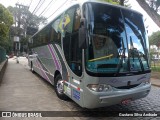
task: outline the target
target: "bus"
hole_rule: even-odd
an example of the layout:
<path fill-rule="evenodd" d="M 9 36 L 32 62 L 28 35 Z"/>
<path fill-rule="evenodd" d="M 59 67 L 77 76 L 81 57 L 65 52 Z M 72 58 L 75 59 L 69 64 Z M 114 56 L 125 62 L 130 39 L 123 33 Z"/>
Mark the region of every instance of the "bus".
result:
<path fill-rule="evenodd" d="M 32 53 L 29 57 L 29 64 L 31 71 L 37 73 L 54 86 L 57 96 L 61 99 L 65 100 L 69 98 L 76 102 L 79 105 L 84 108 L 89 108 L 89 109 L 108 106 L 118 104 L 123 104 L 138 99 L 146 97 L 149 93 L 151 88 L 150 78 L 151 72 L 149 61 L 149 44 L 145 28 L 142 14 L 127 8 L 116 5 L 108 4 L 110 3 L 89 0 L 80 3 L 76 2 L 66 9 L 48 24 L 31 37 L 32 44 L 30 45 Z"/>

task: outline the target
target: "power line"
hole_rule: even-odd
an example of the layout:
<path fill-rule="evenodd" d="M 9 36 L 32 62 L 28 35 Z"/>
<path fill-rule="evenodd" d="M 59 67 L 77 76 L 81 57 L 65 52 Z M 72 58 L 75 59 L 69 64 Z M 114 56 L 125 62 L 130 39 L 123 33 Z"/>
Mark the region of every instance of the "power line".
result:
<path fill-rule="evenodd" d="M 51 5 L 54 3 L 52 3 L 44 13 L 43 14 L 43 15 L 46 14 L 47 11 L 51 9 L 49 8 L 53 7 Z M 55 3 L 56 1 L 58 0 L 55 0 L 54 4 Z"/>
<path fill-rule="evenodd" d="M 45 1 L 45 0 L 42 1 L 42 2 L 35 12 L 35 15 L 36 13 L 40 8 Z"/>
<path fill-rule="evenodd" d="M 47 18 L 48 19 L 56 13 L 64 4 L 67 4 L 65 3 L 69 0 L 66 0 L 60 7 Z"/>
<path fill-rule="evenodd" d="M 41 1 L 42 0 L 39 0 L 38 4 L 37 5 L 33 11 L 32 14 L 34 13 Z"/>
<path fill-rule="evenodd" d="M 29 9 L 31 5 L 33 0 L 31 0 L 30 5 L 29 3 L 29 8 L 27 9 Z"/>
<path fill-rule="evenodd" d="M 51 0 L 47 6 L 39 15 L 39 17 L 44 13 L 49 6 L 53 1 L 54 0 Z M 55 0 L 55 1 L 56 1 L 57 0 Z"/>

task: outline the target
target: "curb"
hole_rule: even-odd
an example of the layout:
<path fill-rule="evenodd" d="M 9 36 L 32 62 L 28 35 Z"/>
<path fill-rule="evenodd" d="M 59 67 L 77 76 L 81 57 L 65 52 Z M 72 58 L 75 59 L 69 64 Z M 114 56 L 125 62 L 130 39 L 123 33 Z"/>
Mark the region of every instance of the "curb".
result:
<path fill-rule="evenodd" d="M 7 68 L 8 60 L 9 59 L 6 60 L 0 64 L 0 84 L 1 84 L 3 76 L 5 72 L 6 66 Z"/>
<path fill-rule="evenodd" d="M 160 87 L 160 85 L 159 85 L 152 83 L 150 84 L 157 87 Z"/>

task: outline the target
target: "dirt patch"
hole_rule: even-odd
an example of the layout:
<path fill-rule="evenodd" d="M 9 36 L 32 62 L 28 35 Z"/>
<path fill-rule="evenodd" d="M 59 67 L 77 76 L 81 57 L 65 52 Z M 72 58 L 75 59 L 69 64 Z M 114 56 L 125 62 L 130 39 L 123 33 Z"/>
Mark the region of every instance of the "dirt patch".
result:
<path fill-rule="evenodd" d="M 160 79 L 160 72 L 151 72 L 151 77 L 153 78 Z"/>

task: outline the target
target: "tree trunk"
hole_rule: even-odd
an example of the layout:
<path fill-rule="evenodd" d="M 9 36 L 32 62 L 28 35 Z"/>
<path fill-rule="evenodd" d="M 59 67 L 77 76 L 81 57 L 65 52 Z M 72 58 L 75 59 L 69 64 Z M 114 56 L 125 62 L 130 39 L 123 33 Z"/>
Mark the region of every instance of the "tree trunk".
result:
<path fill-rule="evenodd" d="M 151 8 L 150 7 L 146 2 L 145 0 L 136 0 L 138 3 L 146 12 L 156 24 L 160 27 L 160 16 L 157 12 L 156 14 L 156 11 L 155 11 Z"/>

